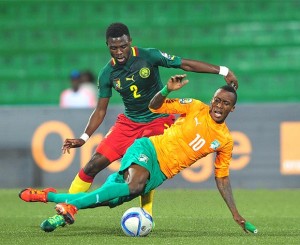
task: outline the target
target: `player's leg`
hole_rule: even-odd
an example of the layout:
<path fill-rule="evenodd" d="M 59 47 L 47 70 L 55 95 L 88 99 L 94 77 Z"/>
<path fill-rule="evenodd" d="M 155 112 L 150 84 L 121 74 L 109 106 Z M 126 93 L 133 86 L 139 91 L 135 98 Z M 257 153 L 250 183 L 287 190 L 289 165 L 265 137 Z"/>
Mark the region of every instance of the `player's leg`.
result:
<path fill-rule="evenodd" d="M 56 205 L 56 209 L 59 214 L 44 221 L 41 226 L 44 231 L 52 231 L 58 227 L 67 224 L 73 224 L 75 219 L 74 216 L 78 209 L 93 207 L 97 204 L 101 204 L 110 200 L 115 200 L 119 198 L 123 201 L 122 197 L 127 197 L 126 202 L 143 193 L 148 192 L 157 187 L 166 179 L 165 175 L 160 171 L 160 168 L 156 158 L 156 153 L 152 144 L 148 138 L 144 138 L 135 141 L 133 145 L 128 149 L 122 160 L 120 170 L 118 173 L 112 174 L 100 188 L 90 193 L 85 193 L 79 198 L 68 201 L 68 204 L 64 203 L 60 203 Z M 61 217 L 66 221 L 63 224 Z"/>
<path fill-rule="evenodd" d="M 53 202 L 57 204 L 60 203 L 66 203 L 73 204 L 79 209 L 87 208 L 97 206 L 105 206 L 103 205 L 97 205 L 115 198 L 126 196 L 135 193 L 135 189 L 133 189 L 132 193 L 128 193 L 128 184 L 126 184 L 123 175 L 118 173 L 114 173 L 109 176 L 104 184 L 100 188 L 89 193 L 82 192 L 77 194 L 63 193 L 56 193 L 56 190 L 53 188 L 48 188 L 41 190 L 30 188 L 26 188 L 20 192 L 19 196 L 23 201 L 30 202 Z"/>
<path fill-rule="evenodd" d="M 175 119 L 174 115 L 169 115 L 168 117 L 160 118 L 154 120 L 147 125 L 143 131 L 142 136 L 143 137 L 150 137 L 150 136 L 163 134 L 164 130 L 171 126 L 174 123 Z M 154 190 L 153 190 L 148 193 L 144 195 L 140 196 L 140 206 L 144 208 L 147 212 L 151 214 L 152 217 L 153 213 L 153 208 Z"/>
<path fill-rule="evenodd" d="M 75 221 L 75 215 L 79 209 L 92 208 L 98 206 L 104 206 L 104 204 L 108 205 L 108 200 L 115 197 L 129 195 L 129 189 L 128 184 L 126 184 L 122 175 L 121 178 L 124 181 L 120 181 L 120 177 L 114 177 L 120 174 L 116 173 L 110 176 L 101 188 L 89 193 L 67 194 L 69 193 L 56 194 L 58 193 L 49 192 L 47 196 L 48 201 L 51 201 L 57 203 L 55 207 L 57 214 L 43 221 L 40 226 L 42 230 L 46 232 L 50 232 L 54 231 L 58 227 L 62 227 L 68 224 L 73 224 Z"/>
<path fill-rule="evenodd" d="M 74 205 L 78 209 L 86 208 L 94 205 L 100 203 L 114 199 L 120 197 L 129 196 L 127 195 L 134 196 L 140 195 L 144 191 L 145 185 L 149 178 L 152 168 L 151 166 L 153 161 L 157 161 L 156 158 L 156 154 L 152 144 L 148 138 L 144 138 L 135 141 L 128 149 L 121 162 L 120 172 L 110 175 L 107 179 L 105 183 L 99 188 L 89 193 L 84 193 L 84 195 L 76 199 L 68 200 L 68 203 Z M 53 194 L 53 196 L 57 196 L 57 194 Z"/>
<path fill-rule="evenodd" d="M 81 169 L 72 182 L 70 187 L 69 189 L 69 193 L 75 194 L 76 193 L 84 192 L 88 191 L 92 184 L 95 177 L 99 172 L 107 167 L 111 162 L 108 158 L 103 155 L 102 155 L 97 152 L 95 152 L 90 161 Z"/>
<path fill-rule="evenodd" d="M 153 216 L 153 206 L 154 194 L 154 190 L 153 190 L 148 193 L 140 196 L 140 206 L 144 209 L 152 216 Z"/>
<path fill-rule="evenodd" d="M 120 114 L 117 119 L 115 124 L 100 143 L 96 149 L 96 153 L 94 154 L 92 158 L 79 172 L 72 183 L 68 193 L 86 192 L 90 187 L 95 177 L 98 173 L 104 169 L 112 162 L 116 160 L 121 158 L 125 153 L 126 149 L 130 146 L 137 137 L 137 133 L 135 129 L 135 123 L 130 120 L 122 114 Z"/>
<path fill-rule="evenodd" d="M 58 203 L 55 208 L 58 214 L 49 218 L 42 222 L 41 227 L 44 231 L 49 232 L 54 230 L 60 226 L 64 226 L 67 224 L 73 224 L 75 221 L 75 215 L 79 209 L 83 209 L 96 206 L 98 204 L 100 204 L 119 197 L 130 197 L 128 200 L 132 199 L 137 196 L 141 194 L 145 187 L 147 180 L 149 176 L 149 172 L 144 168 L 140 166 L 134 164 L 124 171 L 124 178 L 126 175 L 126 181 L 125 183 L 123 176 L 118 173 L 113 174 L 115 178 L 111 178 L 109 182 L 105 182 L 105 184 L 101 187 L 89 193 L 82 193 L 80 197 L 75 199 L 68 200 L 68 203 Z M 55 196 L 57 196 L 57 202 L 59 197 L 65 198 L 78 196 L 80 194 L 60 194 L 50 193 L 54 199 Z M 120 177 L 116 177 L 118 174 L 124 180 L 120 181 Z"/>
<path fill-rule="evenodd" d="M 129 196 L 133 198 L 139 195 L 143 192 L 146 183 L 149 177 L 149 171 L 148 169 L 151 161 L 150 159 L 148 165 L 147 164 L 149 157 L 146 156 L 154 153 L 152 148 L 149 154 L 149 150 L 144 149 L 144 145 L 140 143 L 141 139 L 134 142 L 128 149 L 121 162 L 120 172 L 110 175 L 107 179 L 105 183 L 99 188 L 89 193 L 85 193 L 82 197 L 68 201 L 68 203 L 73 205 L 80 209 L 89 207 L 99 203 L 105 202 L 116 198 Z"/>
<path fill-rule="evenodd" d="M 64 202 L 68 202 L 68 201 L 80 198 L 87 193 L 68 194 L 70 193 L 57 193 L 55 189 L 51 187 L 41 190 L 30 188 L 23 189 L 19 194 L 20 199 L 21 199 L 26 202 L 43 202 L 45 203 L 50 202 L 59 203 Z"/>

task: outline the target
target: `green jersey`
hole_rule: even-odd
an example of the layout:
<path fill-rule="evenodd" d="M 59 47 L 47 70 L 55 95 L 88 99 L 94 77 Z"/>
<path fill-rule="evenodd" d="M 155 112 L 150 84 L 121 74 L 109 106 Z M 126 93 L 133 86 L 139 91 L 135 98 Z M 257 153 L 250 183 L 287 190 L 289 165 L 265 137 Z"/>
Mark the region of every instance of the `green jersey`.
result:
<path fill-rule="evenodd" d="M 170 55 L 163 53 L 157 49 L 151 48 L 143 48 L 131 47 L 131 56 L 124 65 L 117 64 L 113 58 L 112 58 L 110 62 L 100 71 L 98 84 L 99 90 L 99 98 L 108 98 L 112 96 L 112 87 L 121 95 L 125 108 L 125 115 L 134 122 L 148 122 L 160 117 L 165 117 L 167 114 L 156 114 L 151 112 L 148 107 L 150 101 L 156 93 L 162 89 L 163 85 L 159 72 L 159 66 L 166 67 L 179 68 L 181 64 L 181 58 L 176 56 Z"/>

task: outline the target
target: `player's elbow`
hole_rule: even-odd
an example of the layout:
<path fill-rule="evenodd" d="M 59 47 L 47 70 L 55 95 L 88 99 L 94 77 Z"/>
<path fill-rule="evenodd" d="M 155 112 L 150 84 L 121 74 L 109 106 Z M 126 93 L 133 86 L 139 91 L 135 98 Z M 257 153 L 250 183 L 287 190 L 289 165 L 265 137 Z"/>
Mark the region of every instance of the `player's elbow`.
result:
<path fill-rule="evenodd" d="M 158 99 L 157 100 L 155 96 L 150 102 L 148 106 L 149 110 L 154 113 L 158 113 L 155 111 L 160 108 L 162 105 L 164 100 Z"/>
<path fill-rule="evenodd" d="M 159 107 L 154 105 L 150 105 L 150 103 L 148 107 L 149 109 L 152 113 L 156 113 L 156 110 L 160 108 Z"/>

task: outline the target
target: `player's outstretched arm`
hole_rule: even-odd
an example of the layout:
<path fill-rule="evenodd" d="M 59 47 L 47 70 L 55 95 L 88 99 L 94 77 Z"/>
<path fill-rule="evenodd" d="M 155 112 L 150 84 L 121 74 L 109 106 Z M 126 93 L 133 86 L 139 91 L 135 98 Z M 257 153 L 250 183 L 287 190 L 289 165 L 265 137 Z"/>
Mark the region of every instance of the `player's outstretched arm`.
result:
<path fill-rule="evenodd" d="M 171 91 L 173 91 L 177 90 L 181 88 L 188 83 L 188 80 L 183 80 L 186 76 L 186 74 L 182 74 L 184 75 L 177 75 L 173 76 L 168 80 L 167 85 L 152 98 L 149 104 L 149 108 L 152 109 L 156 109 L 160 108 L 167 96 Z"/>
<path fill-rule="evenodd" d="M 238 225 L 240 225 L 245 232 L 248 232 L 245 227 L 245 223 L 246 221 L 239 213 L 236 207 L 232 192 L 230 181 L 229 177 L 227 176 L 225 177 L 219 178 L 217 177 L 215 178 L 218 189 L 223 198 L 231 212 L 233 216 L 233 218 Z"/>
<path fill-rule="evenodd" d="M 201 73 L 207 73 L 218 74 L 223 75 L 225 80 L 227 84 L 232 86 L 236 89 L 238 89 L 238 81 L 236 77 L 233 72 L 226 67 L 222 66 L 218 66 L 204 62 L 195 60 L 187 59 L 182 59 L 181 69 L 186 70 L 184 71 L 189 71 Z"/>
<path fill-rule="evenodd" d="M 109 98 L 100 98 L 95 109 L 92 113 L 89 119 L 86 127 L 84 133 L 80 138 L 72 139 L 66 139 L 63 144 L 62 149 L 63 154 L 67 152 L 70 153 L 70 149 L 73 148 L 77 148 L 82 146 L 101 124 L 106 114 L 107 109 L 109 101 Z"/>

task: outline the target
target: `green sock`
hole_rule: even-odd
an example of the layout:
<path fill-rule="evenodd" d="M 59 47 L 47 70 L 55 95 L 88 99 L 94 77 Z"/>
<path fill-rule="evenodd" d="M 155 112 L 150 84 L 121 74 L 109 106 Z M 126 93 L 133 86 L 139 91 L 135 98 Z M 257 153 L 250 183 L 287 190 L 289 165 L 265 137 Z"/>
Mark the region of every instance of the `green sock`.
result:
<path fill-rule="evenodd" d="M 61 194 L 50 192 L 49 192 L 47 196 L 47 200 L 48 202 L 61 203 L 67 203 L 73 200 L 80 198 L 86 194 L 86 193 L 81 192 L 81 193 L 74 194 L 66 193 Z"/>
<path fill-rule="evenodd" d="M 74 205 L 79 209 L 86 208 L 98 203 L 101 203 L 118 197 L 127 196 L 130 194 L 129 187 L 127 183 L 106 183 L 106 184 L 99 188 L 89 193 L 79 193 L 83 195 L 76 199 L 69 200 L 68 203 Z M 71 195 L 73 194 L 69 194 L 67 195 Z M 74 194 L 77 195 L 79 194 Z"/>

